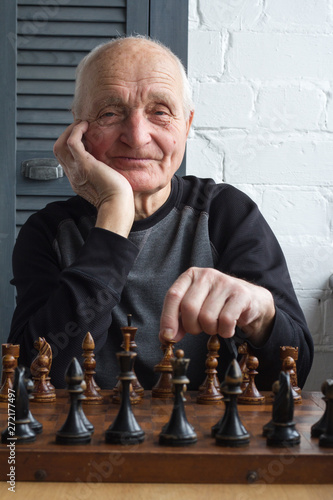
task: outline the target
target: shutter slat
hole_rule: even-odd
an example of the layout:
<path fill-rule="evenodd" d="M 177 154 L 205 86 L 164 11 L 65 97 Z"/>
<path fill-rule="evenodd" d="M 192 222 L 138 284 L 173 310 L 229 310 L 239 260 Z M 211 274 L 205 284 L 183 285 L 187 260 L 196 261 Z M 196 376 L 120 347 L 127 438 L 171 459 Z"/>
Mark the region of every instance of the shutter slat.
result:
<path fill-rule="evenodd" d="M 86 52 L 75 51 L 75 52 L 60 51 L 26 50 L 21 50 L 18 54 L 17 63 L 23 65 L 48 65 L 71 66 L 76 67 L 77 65 L 86 54 Z"/>
<path fill-rule="evenodd" d="M 83 8 L 80 6 L 77 8 L 69 6 L 65 8 L 59 9 L 57 13 L 55 9 L 48 11 L 40 6 L 32 6 L 20 7 L 19 11 L 18 20 L 25 22 L 30 21 L 35 24 L 36 28 L 40 27 L 54 19 L 58 22 L 74 21 L 75 23 L 79 18 L 80 21 L 95 22 L 111 22 L 118 21 L 123 22 L 125 15 L 125 9 L 121 6 L 113 8 L 109 6 L 106 8 L 94 6 L 94 7 Z M 32 25 L 29 29 L 33 29 Z"/>
<path fill-rule="evenodd" d="M 18 7 L 26 5 L 33 6 L 37 6 L 41 8 L 41 10 L 47 11 L 48 7 L 50 15 L 52 10 L 53 14 L 59 9 L 66 8 L 67 6 L 90 7 L 126 7 L 126 0 L 44 0 L 43 2 L 40 0 L 18 0 Z"/>
<path fill-rule="evenodd" d="M 54 37 L 22 36 L 18 36 L 17 39 L 18 50 L 42 50 L 49 51 L 47 50 L 85 51 L 89 51 L 100 44 L 108 41 L 113 37 L 124 35 L 124 26 L 120 23 L 118 24 L 110 25 L 110 31 L 106 37 L 98 36 L 92 36 L 85 38 L 83 36 L 79 37 L 68 37 L 64 36 Z"/>
<path fill-rule="evenodd" d="M 65 95 L 36 95 L 25 94 L 21 95 L 18 95 L 17 102 L 17 109 L 43 109 L 70 110 L 73 98 L 74 97 Z"/>
<path fill-rule="evenodd" d="M 48 66 L 47 69 L 43 66 L 35 66 L 31 65 L 29 66 L 23 65 L 25 66 L 18 66 L 17 73 L 17 78 L 20 80 L 66 80 L 75 81 L 75 67 L 52 66 Z"/>
<path fill-rule="evenodd" d="M 52 95 L 73 95 L 74 89 L 74 82 L 66 81 L 48 81 L 47 83 L 42 81 L 23 81 L 17 81 L 17 94 L 33 94 L 44 95 L 48 94 Z"/>
<path fill-rule="evenodd" d="M 55 138 L 51 139 L 44 139 L 39 137 L 35 139 L 26 139 L 18 138 L 17 143 L 18 151 L 24 151 L 25 153 L 29 153 L 37 149 L 41 152 L 44 152 L 52 150 L 56 139 Z M 30 155 L 26 155 L 26 159 L 34 157 Z"/>
<path fill-rule="evenodd" d="M 115 36 L 123 29 L 123 24 L 122 26 L 123 19 L 121 18 L 111 23 L 105 23 L 101 22 L 97 23 L 89 22 L 48 22 L 42 26 L 34 28 L 32 23 L 25 21 L 18 21 L 18 35 L 28 36 L 33 35 L 37 38 L 41 38 L 42 34 L 48 37 L 53 36 L 62 36 L 65 31 L 67 36 L 82 38 L 83 32 L 85 36 L 104 36 L 104 37 Z"/>
<path fill-rule="evenodd" d="M 32 125 L 18 124 L 17 129 L 17 138 L 29 138 L 34 139 L 32 138 L 57 139 L 61 135 L 65 127 L 54 124 L 50 124 L 46 127 L 45 125 L 41 124 L 40 125 L 36 124 Z"/>
<path fill-rule="evenodd" d="M 23 124 L 45 124 L 49 125 L 51 118 L 53 123 L 60 124 L 69 124 L 73 119 L 72 113 L 69 111 L 63 111 L 55 109 L 56 110 L 19 110 L 17 115 L 17 119 L 18 123 Z"/>

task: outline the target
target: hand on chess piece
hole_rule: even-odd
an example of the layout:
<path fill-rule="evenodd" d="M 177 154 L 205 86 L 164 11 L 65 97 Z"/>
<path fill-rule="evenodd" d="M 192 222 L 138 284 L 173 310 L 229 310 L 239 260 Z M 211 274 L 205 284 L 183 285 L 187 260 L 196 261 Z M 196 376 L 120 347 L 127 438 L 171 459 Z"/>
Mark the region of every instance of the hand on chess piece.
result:
<path fill-rule="evenodd" d="M 248 336 L 254 345 L 260 345 L 264 343 L 269 335 L 272 327 L 275 315 L 275 307 L 272 295 L 267 289 L 225 274 L 215 269 L 192 267 L 183 273 L 170 288 L 166 295 L 160 321 L 160 340 L 181 340 L 187 332 L 191 334 L 198 334 L 203 331 L 210 335 L 218 334 L 222 337 L 229 338 L 234 335 L 236 326 L 240 327 Z"/>

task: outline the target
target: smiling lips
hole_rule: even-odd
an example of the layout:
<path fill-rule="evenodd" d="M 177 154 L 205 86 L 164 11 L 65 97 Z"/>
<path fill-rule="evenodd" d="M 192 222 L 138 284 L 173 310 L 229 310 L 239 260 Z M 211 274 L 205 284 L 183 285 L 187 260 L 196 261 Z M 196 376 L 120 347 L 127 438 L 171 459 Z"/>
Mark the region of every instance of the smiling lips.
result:
<path fill-rule="evenodd" d="M 116 164 L 120 163 L 121 167 L 131 167 L 139 166 L 143 165 L 148 162 L 154 161 L 154 159 L 149 157 L 143 157 L 145 158 L 139 157 L 135 157 L 120 156 L 116 157 L 113 157 L 111 161 L 116 163 Z"/>
<path fill-rule="evenodd" d="M 114 159 L 117 159 L 129 161 L 144 161 L 151 160 L 151 158 L 146 158 L 148 157 L 143 158 L 139 157 L 131 157 L 121 156 L 119 157 L 114 157 Z"/>

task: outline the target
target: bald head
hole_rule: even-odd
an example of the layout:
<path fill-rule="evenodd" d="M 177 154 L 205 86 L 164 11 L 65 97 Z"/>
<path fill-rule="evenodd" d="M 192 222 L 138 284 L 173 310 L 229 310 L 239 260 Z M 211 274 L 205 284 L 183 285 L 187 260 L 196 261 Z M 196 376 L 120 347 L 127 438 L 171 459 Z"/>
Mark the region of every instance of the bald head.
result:
<path fill-rule="evenodd" d="M 73 113 L 75 117 L 81 117 L 84 112 L 85 101 L 94 84 L 95 75 L 97 75 L 104 70 L 105 63 L 107 62 L 107 71 L 112 75 L 113 68 L 119 68 L 119 60 L 123 60 L 124 71 L 139 57 L 141 58 L 143 71 L 145 66 L 145 60 L 157 59 L 155 61 L 162 61 L 168 59 L 174 68 L 175 81 L 179 82 L 183 105 L 184 116 L 187 119 L 194 108 L 191 96 L 191 91 L 184 67 L 179 58 L 169 49 L 160 43 L 143 37 L 127 37 L 125 38 L 118 38 L 97 47 L 90 52 L 80 63 L 77 67 L 75 93 L 72 108 Z"/>

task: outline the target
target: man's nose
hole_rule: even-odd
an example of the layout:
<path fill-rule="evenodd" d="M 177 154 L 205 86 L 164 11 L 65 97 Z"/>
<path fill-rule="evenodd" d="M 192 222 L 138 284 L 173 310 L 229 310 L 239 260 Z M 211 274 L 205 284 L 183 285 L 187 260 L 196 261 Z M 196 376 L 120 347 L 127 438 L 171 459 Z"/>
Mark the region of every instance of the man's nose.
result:
<path fill-rule="evenodd" d="M 120 139 L 129 146 L 133 148 L 138 148 L 143 146 L 149 143 L 151 139 L 150 133 L 151 125 L 149 121 L 144 115 L 143 110 L 131 110 L 131 111 L 124 121 L 123 124 L 123 128 Z"/>

